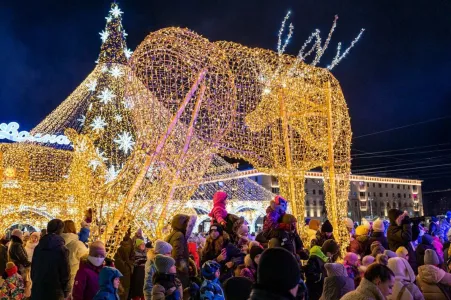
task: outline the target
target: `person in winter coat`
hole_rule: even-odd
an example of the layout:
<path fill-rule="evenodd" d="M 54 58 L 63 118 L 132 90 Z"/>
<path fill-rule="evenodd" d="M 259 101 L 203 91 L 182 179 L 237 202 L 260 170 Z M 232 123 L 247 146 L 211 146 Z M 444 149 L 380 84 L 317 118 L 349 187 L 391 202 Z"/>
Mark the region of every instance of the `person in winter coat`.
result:
<path fill-rule="evenodd" d="M 191 237 L 188 240 L 188 250 L 190 255 L 194 261 L 196 265 L 197 268 L 200 269 L 200 256 L 198 251 L 198 247 L 197 238 Z"/>
<path fill-rule="evenodd" d="M 165 239 L 172 247 L 172 256 L 175 260 L 175 263 L 177 271 L 177 275 L 183 286 L 185 288 L 189 286 L 189 253 L 187 243 L 187 239 L 191 234 L 195 224 L 196 220 L 196 215 L 190 216 L 182 214 L 178 214 L 173 217 L 171 224 L 172 231 Z"/>
<path fill-rule="evenodd" d="M 124 275 L 120 279 L 121 285 L 123 289 L 123 292 L 120 292 L 120 300 L 127 300 L 130 290 L 130 284 L 134 261 L 132 259 L 132 253 L 134 249 L 129 233 L 127 233 L 124 237 L 114 257 L 115 263 L 115 267 Z"/>
<path fill-rule="evenodd" d="M 303 256 L 302 259 L 308 259 L 307 251 L 305 251 L 302 241 L 297 231 L 297 218 L 290 214 L 285 214 L 282 218 L 282 223 L 289 225 L 289 229 L 285 229 L 285 237 L 280 242 L 281 247 L 285 248 L 296 256 Z"/>
<path fill-rule="evenodd" d="M 217 262 L 221 262 L 223 260 L 218 260 L 218 256 L 220 256 L 223 251 L 229 243 L 229 237 L 220 224 L 211 224 L 209 231 L 209 235 L 206 241 L 206 243 L 201 256 L 201 264 L 202 264 L 209 260 L 217 260 Z"/>
<path fill-rule="evenodd" d="M 228 196 L 226 192 L 222 191 L 218 191 L 214 194 L 213 199 L 213 207 L 209 214 L 211 218 L 211 224 L 217 223 L 223 225 L 221 226 L 225 227 L 227 223 L 226 217 L 227 219 L 226 200 Z"/>
<path fill-rule="evenodd" d="M 0 300 L 20 300 L 25 299 L 25 287 L 24 282 L 21 275 L 18 274 L 18 269 L 16 265 L 12 262 L 8 262 L 6 266 L 4 277 L 5 277 L 0 287 Z"/>
<path fill-rule="evenodd" d="M 134 262 L 134 266 L 131 281 L 130 297 L 134 300 L 139 300 L 144 299 L 143 290 L 145 274 L 145 266 L 147 258 L 145 249 L 145 245 L 144 241 L 140 239 L 136 239 L 135 243 Z"/>
<path fill-rule="evenodd" d="M 316 235 L 318 231 L 320 228 L 320 224 L 319 220 L 313 219 L 311 219 L 308 225 L 309 227 L 307 232 L 308 236 L 308 242 L 309 240 L 307 247 L 311 247 L 315 245 L 316 241 Z M 312 244 L 313 242 L 313 245 Z"/>
<path fill-rule="evenodd" d="M 5 271 L 6 265 L 8 261 L 8 248 L 2 243 L 0 243 L 0 275 L 4 273 Z"/>
<path fill-rule="evenodd" d="M 314 244 L 320 247 L 322 247 L 323 243 L 327 240 L 330 239 L 335 240 L 334 236 L 333 235 L 333 227 L 329 220 L 326 220 L 322 226 L 321 225 L 321 230 L 317 232 L 315 240 L 316 241 L 311 243 Z"/>
<path fill-rule="evenodd" d="M 448 232 L 451 227 L 451 211 L 448 211 L 445 218 L 441 220 L 440 225 L 440 236 L 445 242 L 448 241 Z"/>
<path fill-rule="evenodd" d="M 117 293 L 120 283 L 120 279 L 122 275 L 116 268 L 110 267 L 103 267 L 99 274 L 99 284 L 100 288 L 96 295 L 94 296 L 93 300 L 118 300 L 120 299 Z"/>
<path fill-rule="evenodd" d="M 431 236 L 428 234 L 424 234 L 422 238 L 422 240 L 421 244 L 418 245 L 416 249 L 416 257 L 417 265 L 420 266 L 424 265 L 424 259 L 425 251 L 428 249 L 435 251 L 435 249 L 433 245 L 432 244 L 432 236 Z"/>
<path fill-rule="evenodd" d="M 64 239 L 60 236 L 64 228 L 64 223 L 58 219 L 52 219 L 47 226 L 47 234 L 42 237 L 35 249 L 31 267 L 31 279 L 33 283 L 31 294 L 31 300 L 59 300 L 67 298 L 70 292 L 69 287 L 70 274 L 69 257 L 69 252 L 65 245 Z"/>
<path fill-rule="evenodd" d="M 326 263 L 325 268 L 327 272 L 327 276 L 324 281 L 323 291 L 320 300 L 331 300 L 340 299 L 344 295 L 349 292 L 355 290 L 353 279 L 349 278 L 346 271 L 344 265 L 337 263 Z"/>
<path fill-rule="evenodd" d="M 403 299 L 408 300 L 425 300 L 419 289 L 415 284 L 415 275 L 411 267 L 406 259 L 398 257 L 388 259 L 388 266 L 395 276 L 395 283 L 392 294 L 391 299 L 399 300 Z"/>
<path fill-rule="evenodd" d="M 245 268 L 241 270 L 240 275 L 240 276 L 245 277 L 249 279 L 254 283 L 256 282 L 257 278 L 257 273 L 259 261 L 263 250 L 260 246 L 254 246 L 250 249 L 250 253 L 245 257 Z"/>
<path fill-rule="evenodd" d="M 99 274 L 103 266 L 104 261 L 106 256 L 106 250 L 104 244 L 100 241 L 96 241 L 90 244 L 88 256 L 81 259 L 79 268 L 76 275 L 72 291 L 72 300 L 90 300 L 95 296 L 99 289 Z"/>
<path fill-rule="evenodd" d="M 354 280 L 354 286 L 356 287 L 359 285 L 361 278 L 359 269 L 360 263 L 358 255 L 352 252 L 349 252 L 345 255 L 343 264 L 347 272 L 348 277 Z"/>
<path fill-rule="evenodd" d="M 409 262 L 416 275 L 418 270 L 418 266 L 416 260 L 415 250 L 412 245 L 413 238 L 412 231 L 412 227 L 407 212 L 403 212 L 397 209 L 391 209 L 388 213 L 390 224 L 387 233 L 387 237 L 389 245 L 389 249 L 392 251 L 396 251 L 399 247 L 403 246 L 408 250 L 409 254 Z"/>
<path fill-rule="evenodd" d="M 322 247 L 317 246 L 313 246 L 310 250 L 310 256 L 304 269 L 305 276 L 306 280 L 306 284 L 309 292 L 309 299 L 316 300 L 320 298 L 323 290 L 324 279 L 327 275 L 326 268 L 325 270 L 324 264 L 328 262 L 333 262 L 332 259 L 339 251 L 339 247 L 337 243 L 333 240 L 326 240 Z"/>
<path fill-rule="evenodd" d="M 440 240 L 438 236 L 437 237 L 436 232 L 434 232 L 431 234 L 432 238 L 432 246 L 433 244 L 435 251 L 436 249 L 437 254 L 441 260 L 442 261 L 443 261 L 444 255 L 443 249 L 443 245 Z"/>
<path fill-rule="evenodd" d="M 282 216 L 286 213 L 287 207 L 287 201 L 282 197 L 277 195 L 270 203 L 266 210 L 266 216 L 264 220 L 263 229 L 263 234 L 268 241 L 272 238 L 279 238 L 279 233 L 286 229 L 289 229 L 289 225 L 282 223 Z"/>
<path fill-rule="evenodd" d="M 387 296 L 390 296 L 395 282 L 395 277 L 392 271 L 386 266 L 378 264 L 371 264 L 368 268 L 358 288 L 354 291 L 348 293 L 343 296 L 340 300 L 385 300 Z"/>
<path fill-rule="evenodd" d="M 217 262 L 213 261 L 208 261 L 203 264 L 201 272 L 204 280 L 200 288 L 200 300 L 224 300 L 224 293 L 221 286 L 219 282 L 220 270 L 220 266 Z"/>
<path fill-rule="evenodd" d="M 370 245 L 369 242 L 370 239 L 368 235 L 369 231 L 368 227 L 363 225 L 361 225 L 356 228 L 355 233 L 356 236 L 354 240 L 350 242 L 350 244 L 348 248 L 348 252 L 352 252 L 362 257 L 366 255 L 365 254 Z"/>
<path fill-rule="evenodd" d="M 34 232 L 30 235 L 30 239 L 27 242 L 24 248 L 27 254 L 28 259 L 30 262 L 31 264 L 34 251 L 39 242 L 40 234 L 39 232 Z"/>
<path fill-rule="evenodd" d="M 425 264 L 419 267 L 418 270 L 417 282 L 418 286 L 422 292 L 425 299 L 428 300 L 450 300 L 449 295 L 451 295 L 451 274 L 446 272 L 439 268 L 440 262 L 438 257 L 435 251 L 428 248 L 425 252 L 424 260 Z"/>
<path fill-rule="evenodd" d="M 22 275 L 25 271 L 25 269 L 30 267 L 31 263 L 28 257 L 24 247 L 22 239 L 23 235 L 19 229 L 14 229 L 11 236 L 11 240 L 8 253 L 9 259 L 11 261 L 17 266 L 19 274 Z"/>
<path fill-rule="evenodd" d="M 301 271 L 298 263 L 293 255 L 285 249 L 276 247 L 267 249 L 263 252 L 260 258 L 258 271 L 257 282 L 253 287 L 249 300 L 294 300 L 297 294 L 299 288 L 299 284 L 301 280 Z"/>
<path fill-rule="evenodd" d="M 80 259 L 87 254 L 88 254 L 88 250 L 84 244 L 84 243 L 79 240 L 79 237 L 76 232 L 75 223 L 71 220 L 65 220 L 64 223 L 64 228 L 63 232 L 61 236 L 65 241 L 65 245 L 69 251 L 70 275 L 69 287 L 71 291 L 80 263 Z"/>
<path fill-rule="evenodd" d="M 158 239 L 155 243 L 155 248 L 148 251 L 147 254 L 147 260 L 145 266 L 145 275 L 144 286 L 143 291 L 145 300 L 151 300 L 153 284 L 152 279 L 155 273 L 156 273 L 155 258 L 156 255 L 161 254 L 159 255 L 171 256 L 172 246 L 168 243 Z"/>
<path fill-rule="evenodd" d="M 378 219 L 373 222 L 373 231 L 369 239 L 369 245 L 376 241 L 380 242 L 382 246 L 386 249 L 389 249 L 388 242 L 388 241 L 384 234 L 385 230 L 385 226 L 383 220 L 382 220 L 378 218 Z"/>
<path fill-rule="evenodd" d="M 175 260 L 171 257 L 158 254 L 155 258 L 155 264 L 157 272 L 155 274 L 153 278 L 152 300 L 181 300 L 183 297 L 183 290 L 181 281 L 176 277 L 176 271 Z"/>

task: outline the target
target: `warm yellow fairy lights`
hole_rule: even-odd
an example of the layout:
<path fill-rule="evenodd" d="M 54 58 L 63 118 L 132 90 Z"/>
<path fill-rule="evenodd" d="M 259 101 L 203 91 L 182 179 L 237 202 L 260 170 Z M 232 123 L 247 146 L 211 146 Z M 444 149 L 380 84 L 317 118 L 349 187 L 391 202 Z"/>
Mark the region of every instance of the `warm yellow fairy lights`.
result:
<path fill-rule="evenodd" d="M 169 230 L 168 223 L 177 212 L 196 213 L 190 198 L 203 199 L 202 195 L 221 188 L 213 178 L 237 171 L 216 155 L 221 154 L 250 161 L 260 171 L 278 177 L 282 195 L 290 201 L 292 210 L 302 225 L 305 214 L 304 185 L 306 172 L 318 167 L 324 170 L 327 215 L 334 227 L 334 233 L 344 249 L 349 239 L 343 220 L 346 216 L 349 185 L 351 129 L 347 107 L 338 82 L 328 70 L 305 64 L 304 57 L 315 52 L 314 66 L 328 46 L 335 23 L 324 46 L 316 34 L 315 51 L 302 52 L 301 57 L 283 55 L 294 28 L 290 23 L 288 37 L 282 41 L 283 27 L 280 32 L 277 52 L 249 48 L 229 42 L 212 43 L 188 29 L 168 28 L 149 34 L 126 64 L 131 52 L 125 47 L 125 35 L 121 23 L 121 11 L 114 3 L 101 36 L 103 42 L 98 65 L 79 88 L 35 129 L 33 133 L 66 134 L 72 144 L 69 152 L 28 144 L 0 145 L 0 172 L 3 185 L 0 189 L 1 204 L 5 213 L 3 224 L 33 219 L 37 227 L 47 218 L 58 216 L 80 221 L 86 208 L 93 209 L 92 239 L 100 239 L 107 243 L 109 255 L 113 255 L 128 227 L 141 227 L 150 238 L 161 237 Z M 243 199 L 256 200 L 266 204 L 273 194 L 262 192 L 243 179 L 227 182 L 231 197 L 229 205 L 238 213 L 246 210 L 239 205 Z M 265 212 L 259 204 L 251 208 L 261 215 Z M 338 53 L 331 66 L 335 66 L 343 56 Z M 300 225 L 301 234 L 306 233 Z"/>

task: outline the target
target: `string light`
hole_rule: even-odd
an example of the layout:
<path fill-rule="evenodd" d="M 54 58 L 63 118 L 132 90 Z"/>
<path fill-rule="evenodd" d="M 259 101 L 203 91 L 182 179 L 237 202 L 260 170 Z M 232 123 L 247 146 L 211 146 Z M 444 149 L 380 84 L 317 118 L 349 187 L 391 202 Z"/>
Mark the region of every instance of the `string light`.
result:
<path fill-rule="evenodd" d="M 1 170 L 7 184 L 0 189 L 1 205 L 21 206 L 47 206 L 52 215 L 81 221 L 85 208 L 93 208 L 92 239 L 100 239 L 107 243 L 109 256 L 114 254 L 128 226 L 143 228 L 149 237 L 161 237 L 168 231 L 168 221 L 178 212 L 193 212 L 193 197 L 199 197 L 219 188 L 231 188 L 231 193 L 242 192 L 232 197 L 229 205 L 238 211 L 243 197 L 259 201 L 253 208 L 261 214 L 272 194 L 263 193 L 244 180 L 201 183 L 211 177 L 235 172 L 215 154 L 245 159 L 263 172 L 278 177 L 282 195 L 289 199 L 291 209 L 301 225 L 305 215 L 304 184 L 306 171 L 319 167 L 324 169 L 327 214 L 334 227 L 334 233 L 342 247 L 346 248 L 349 237 L 343 220 L 347 215 L 347 202 L 349 187 L 351 133 L 348 110 L 338 82 L 327 70 L 303 63 L 306 46 L 302 48 L 302 59 L 285 55 L 284 51 L 295 29 L 290 23 L 287 38 L 282 43 L 282 36 L 290 11 L 282 22 L 276 52 L 260 49 L 252 49 L 229 42 L 212 43 L 188 29 L 166 28 L 150 34 L 137 48 L 128 62 L 131 51 L 127 50 L 121 20 L 122 13 L 116 4 L 112 4 L 106 27 L 101 35 L 103 43 L 96 68 L 72 94 L 32 131 L 53 134 L 65 133 L 74 147 L 72 152 L 28 144 L 0 145 Z M 316 39 L 316 54 L 313 64 L 318 62 L 328 45 L 334 29 L 334 25 L 323 47 L 317 30 L 310 40 Z M 305 238 L 305 227 L 299 226 L 301 236 Z M 20 219 L 22 215 L 16 214 L 10 221 Z M 37 173 L 45 177 L 41 184 Z M 337 57 L 338 62 L 349 50 Z"/>

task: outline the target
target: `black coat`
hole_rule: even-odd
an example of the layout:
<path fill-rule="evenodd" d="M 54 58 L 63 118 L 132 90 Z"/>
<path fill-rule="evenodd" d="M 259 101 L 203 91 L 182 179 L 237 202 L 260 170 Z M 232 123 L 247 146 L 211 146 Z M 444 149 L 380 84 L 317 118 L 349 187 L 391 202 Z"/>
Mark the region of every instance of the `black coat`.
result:
<path fill-rule="evenodd" d="M 410 247 L 410 243 L 412 240 L 412 229 L 410 224 L 403 224 L 399 226 L 395 223 L 391 223 L 389 227 L 387 232 L 387 236 L 389 248 L 392 251 L 396 252 L 397 249 L 402 246 L 407 248 Z"/>
<path fill-rule="evenodd" d="M 56 234 L 47 234 L 42 237 L 34 251 L 31 270 L 31 278 L 33 282 L 31 298 L 33 300 L 58 300 L 66 298 L 70 292 L 68 283 L 70 278 L 69 251 L 65 246 L 65 242 L 63 238 Z"/>
<path fill-rule="evenodd" d="M 311 255 L 307 263 L 303 268 L 305 275 L 307 288 L 309 293 L 309 300 L 318 300 L 321 296 L 323 291 L 324 279 L 327 275 L 327 272 L 324 267 L 325 263 L 321 258 L 315 255 Z"/>
<path fill-rule="evenodd" d="M 4 273 L 6 268 L 6 264 L 8 261 L 8 251 L 7 247 L 2 244 L 0 244 L 0 276 Z"/>
<path fill-rule="evenodd" d="M 10 260 L 18 267 L 19 273 L 23 272 L 25 268 L 29 267 L 31 264 L 23 245 L 23 243 L 21 239 L 15 236 L 11 236 L 11 244 L 8 251 L 9 259 Z"/>

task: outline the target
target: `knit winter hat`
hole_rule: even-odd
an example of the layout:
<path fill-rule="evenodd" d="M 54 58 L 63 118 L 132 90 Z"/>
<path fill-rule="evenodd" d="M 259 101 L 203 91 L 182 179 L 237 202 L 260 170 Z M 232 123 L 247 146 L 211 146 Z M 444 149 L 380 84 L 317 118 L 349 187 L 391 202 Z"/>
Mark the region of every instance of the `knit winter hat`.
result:
<path fill-rule="evenodd" d="M 348 263 L 350 265 L 355 265 L 355 264 L 358 260 L 359 259 L 358 255 L 352 252 L 348 252 L 345 256 L 344 259 L 344 261 Z"/>
<path fill-rule="evenodd" d="M 221 236 L 223 234 L 223 230 L 224 230 L 222 226 L 222 225 L 216 223 L 214 224 L 213 224 L 210 226 L 209 233 L 213 230 L 214 230 L 218 231 Z"/>
<path fill-rule="evenodd" d="M 157 254 L 163 254 L 161 255 L 170 254 L 172 251 L 172 245 L 162 240 L 156 240 L 155 245 L 154 252 Z"/>
<path fill-rule="evenodd" d="M 345 224 L 348 229 L 353 229 L 354 227 L 354 221 L 353 223 L 352 219 L 348 218 L 345 219 Z"/>
<path fill-rule="evenodd" d="M 15 236 L 21 239 L 22 239 L 23 235 L 23 232 L 19 229 L 14 229 L 11 234 L 13 236 Z"/>
<path fill-rule="evenodd" d="M 140 239 L 136 239 L 135 242 L 135 247 L 139 247 L 140 245 L 144 244 L 144 240 Z"/>
<path fill-rule="evenodd" d="M 355 231 L 356 236 L 361 236 L 368 235 L 369 231 L 369 228 L 368 227 L 364 225 L 361 225 L 357 227 Z"/>
<path fill-rule="evenodd" d="M 346 277 L 348 276 L 347 273 L 346 269 L 343 264 L 337 263 L 326 263 L 324 266 L 327 272 L 327 276 L 329 277 L 334 276 L 341 276 Z"/>
<path fill-rule="evenodd" d="M 385 250 L 384 252 L 384 256 L 385 255 L 389 258 L 397 257 L 396 253 L 390 250 Z"/>
<path fill-rule="evenodd" d="M 64 228 L 64 224 L 62 220 L 58 219 L 53 219 L 47 223 L 47 233 L 49 234 L 53 234 L 53 233 L 57 234 L 61 234 Z"/>
<path fill-rule="evenodd" d="M 403 246 L 399 247 L 396 251 L 396 255 L 399 257 L 406 258 L 407 254 L 408 256 L 408 250 L 404 247 Z"/>
<path fill-rule="evenodd" d="M 383 232 L 385 231 L 385 227 L 384 222 L 380 219 L 379 218 L 373 222 L 373 231 L 376 232 Z"/>
<path fill-rule="evenodd" d="M 95 241 L 89 245 L 89 256 L 95 257 L 100 256 L 106 257 L 106 252 L 105 245 L 100 241 Z"/>
<path fill-rule="evenodd" d="M 427 249 L 425 252 L 424 259 L 424 263 L 427 265 L 439 265 L 440 263 L 439 259 L 437 255 L 436 251 L 435 251 L 431 249 Z"/>
<path fill-rule="evenodd" d="M 368 266 L 373 263 L 374 263 L 375 259 L 373 256 L 368 255 L 364 257 L 363 257 L 362 261 L 362 265 L 364 266 Z"/>
<path fill-rule="evenodd" d="M 319 220 L 313 219 L 311 221 L 310 219 L 309 225 L 309 229 L 315 230 L 315 231 L 319 230 L 319 226 L 320 224 Z"/>
<path fill-rule="evenodd" d="M 257 283 L 267 289 L 276 293 L 286 293 L 298 284 L 301 278 L 301 271 L 298 263 L 294 256 L 287 250 L 283 248 L 272 248 L 264 250 L 260 258 L 257 274 Z"/>
<path fill-rule="evenodd" d="M 321 248 L 321 250 L 324 254 L 328 254 L 326 253 L 328 252 L 332 254 L 336 254 L 339 250 L 339 247 L 336 241 L 332 239 L 327 239 L 329 240 L 326 240 Z"/>
<path fill-rule="evenodd" d="M 250 257 L 255 264 L 255 257 L 260 254 L 262 254 L 263 250 L 261 247 L 257 246 L 252 246 L 249 252 L 250 256 Z"/>
<path fill-rule="evenodd" d="M 326 220 L 322 226 L 321 227 L 321 232 L 324 233 L 329 233 L 333 232 L 333 227 L 329 220 Z"/>
<path fill-rule="evenodd" d="M 396 220 L 399 216 L 403 214 L 403 212 L 401 210 L 397 209 L 390 209 L 388 213 L 388 218 L 389 216 L 390 223 L 395 224 L 396 224 Z"/>
<path fill-rule="evenodd" d="M 175 265 L 175 261 L 172 257 L 159 254 L 157 254 L 155 258 L 155 266 L 157 270 L 159 273 L 168 274 L 171 267 Z"/>
<path fill-rule="evenodd" d="M 253 282 L 249 279 L 245 277 L 231 277 L 225 281 L 223 285 L 223 289 L 224 295 L 226 300 L 246 300 L 249 298 L 252 288 Z"/>
<path fill-rule="evenodd" d="M 206 261 L 202 266 L 201 272 L 203 277 L 207 279 L 207 280 L 211 280 L 215 278 L 215 273 L 219 270 L 221 266 L 216 261 L 210 260 L 208 261 Z"/>

